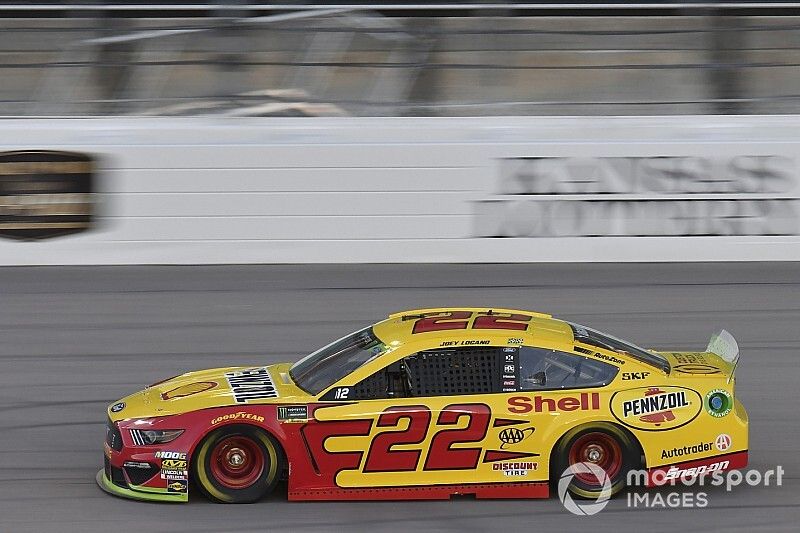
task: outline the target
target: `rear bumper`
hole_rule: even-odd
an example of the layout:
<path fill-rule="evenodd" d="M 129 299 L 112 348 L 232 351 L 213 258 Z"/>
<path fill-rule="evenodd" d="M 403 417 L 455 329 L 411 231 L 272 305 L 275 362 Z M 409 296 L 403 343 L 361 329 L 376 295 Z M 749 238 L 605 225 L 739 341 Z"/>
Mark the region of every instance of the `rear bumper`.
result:
<path fill-rule="evenodd" d="M 116 485 L 106 476 L 105 469 L 101 469 L 96 476 L 96 482 L 101 489 L 110 494 L 121 497 L 126 498 L 144 501 L 169 502 L 180 503 L 188 501 L 188 492 L 171 492 L 167 489 L 146 488 L 142 487 L 134 488 L 126 488 Z"/>
<path fill-rule="evenodd" d="M 699 477 L 704 477 L 730 470 L 744 469 L 748 463 L 748 450 L 742 451 L 719 455 L 702 459 L 662 466 L 647 470 L 647 486 L 651 487 L 679 483 L 683 481 L 690 482 Z"/>

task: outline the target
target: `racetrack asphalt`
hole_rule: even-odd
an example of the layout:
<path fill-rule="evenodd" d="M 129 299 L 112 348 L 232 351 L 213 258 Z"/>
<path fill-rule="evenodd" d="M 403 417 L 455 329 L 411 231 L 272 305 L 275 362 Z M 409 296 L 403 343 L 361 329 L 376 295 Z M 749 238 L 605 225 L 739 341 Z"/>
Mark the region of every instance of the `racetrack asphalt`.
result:
<path fill-rule="evenodd" d="M 800 359 L 800 263 L 739 263 L 733 264 L 531 265 L 359 265 L 167 267 L 57 267 L 0 268 L 0 533 L 95 532 L 405 531 L 516 531 L 663 532 L 708 530 L 723 531 L 800 531 Z M 545 311 L 607 331 L 651 348 L 703 349 L 711 333 L 723 326 L 739 340 L 742 358 L 737 374 L 737 393 L 750 414 L 750 467 L 762 470 L 783 466 L 783 486 L 738 487 L 727 493 L 724 487 L 705 487 L 708 504 L 705 508 L 630 508 L 626 496 L 612 500 L 606 509 L 591 518 L 570 515 L 557 500 L 491 501 L 288 503 L 283 488 L 258 505 L 214 505 L 195 495 L 187 505 L 133 502 L 106 495 L 95 484 L 94 475 L 101 466 L 106 404 L 148 384 L 191 369 L 294 360 L 329 341 L 397 310 L 448 305 L 495 306 Z M 659 489 L 664 498 L 671 492 L 694 494 L 699 487 Z"/>

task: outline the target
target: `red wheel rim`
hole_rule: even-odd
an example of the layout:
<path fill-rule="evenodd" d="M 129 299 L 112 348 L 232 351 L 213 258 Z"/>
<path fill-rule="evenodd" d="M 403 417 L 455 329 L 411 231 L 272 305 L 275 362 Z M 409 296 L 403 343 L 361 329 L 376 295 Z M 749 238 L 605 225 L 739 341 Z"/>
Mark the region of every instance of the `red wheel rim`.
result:
<path fill-rule="evenodd" d="M 622 452 L 620 444 L 612 436 L 599 432 L 593 432 L 580 436 L 572 445 L 569 452 L 569 464 L 571 465 L 583 462 L 594 464 L 604 470 L 609 478 L 613 480 L 620 472 L 622 465 Z M 590 473 L 576 473 L 575 477 L 586 484 L 600 487 L 603 483 Z"/>
<path fill-rule="evenodd" d="M 249 437 L 238 435 L 223 438 L 214 447 L 210 455 L 211 462 L 210 466 L 212 475 L 222 485 L 228 488 L 235 489 L 247 488 L 257 481 L 264 471 L 265 458 L 258 444 Z"/>

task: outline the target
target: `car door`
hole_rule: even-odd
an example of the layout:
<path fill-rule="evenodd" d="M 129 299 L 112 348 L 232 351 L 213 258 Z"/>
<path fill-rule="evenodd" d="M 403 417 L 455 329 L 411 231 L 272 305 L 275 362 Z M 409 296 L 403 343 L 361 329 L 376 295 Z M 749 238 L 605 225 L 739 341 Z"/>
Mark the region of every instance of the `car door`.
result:
<path fill-rule="evenodd" d="M 545 480 L 549 478 L 549 455 L 557 440 L 569 429 L 587 421 L 601 419 L 604 405 L 608 402 L 607 386 L 613 381 L 618 371 L 617 366 L 580 354 L 570 353 L 549 348 L 522 345 L 504 349 L 505 362 L 502 401 L 494 403 L 494 424 L 503 428 L 495 437 L 506 457 L 491 464 L 484 464 L 477 474 L 483 478 L 496 479 L 498 472 L 503 478 L 524 481 Z M 507 452 L 520 455 L 512 457 Z"/>
<path fill-rule="evenodd" d="M 477 475 L 480 463 L 485 459 L 487 437 L 494 431 L 491 401 L 498 402 L 500 398 L 503 366 L 503 346 L 471 346 L 428 350 L 414 353 L 380 370 L 355 385 L 331 389 L 323 399 L 343 402 L 318 408 L 314 412 L 315 421 L 307 427 L 305 436 L 314 460 L 321 470 L 326 470 L 334 486 L 341 488 L 393 487 L 469 485 L 483 480 Z"/>

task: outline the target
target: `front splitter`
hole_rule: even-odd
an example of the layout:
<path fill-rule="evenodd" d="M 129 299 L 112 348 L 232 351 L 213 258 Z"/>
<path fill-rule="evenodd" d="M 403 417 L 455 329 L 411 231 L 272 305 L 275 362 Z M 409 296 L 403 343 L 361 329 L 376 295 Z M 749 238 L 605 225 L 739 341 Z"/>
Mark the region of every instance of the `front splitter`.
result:
<path fill-rule="evenodd" d="M 168 492 L 167 489 L 133 489 L 120 487 L 112 483 L 105 475 L 105 471 L 101 468 L 96 475 L 96 481 L 99 487 L 104 491 L 115 496 L 142 501 L 183 503 L 188 501 L 188 492 Z"/>

